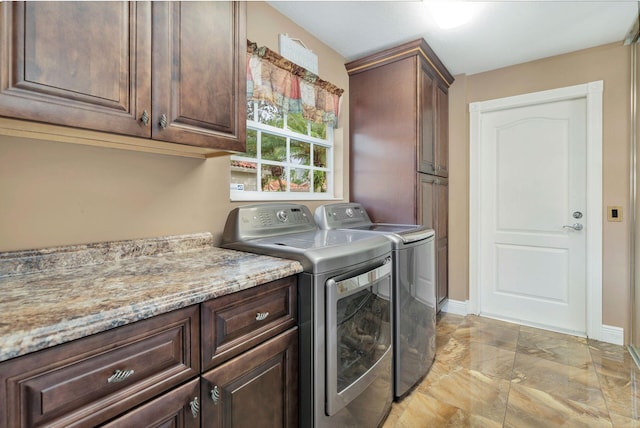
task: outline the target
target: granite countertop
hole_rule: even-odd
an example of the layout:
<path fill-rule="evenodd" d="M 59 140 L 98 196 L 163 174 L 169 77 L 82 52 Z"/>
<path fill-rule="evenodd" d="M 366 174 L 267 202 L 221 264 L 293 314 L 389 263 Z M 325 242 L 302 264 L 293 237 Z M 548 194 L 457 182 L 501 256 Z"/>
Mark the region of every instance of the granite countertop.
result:
<path fill-rule="evenodd" d="M 218 297 L 302 272 L 302 266 L 295 261 L 218 248 L 213 245 L 213 236 L 208 233 L 71 246 L 40 250 L 0 253 L 0 362 L 5 360 Z"/>

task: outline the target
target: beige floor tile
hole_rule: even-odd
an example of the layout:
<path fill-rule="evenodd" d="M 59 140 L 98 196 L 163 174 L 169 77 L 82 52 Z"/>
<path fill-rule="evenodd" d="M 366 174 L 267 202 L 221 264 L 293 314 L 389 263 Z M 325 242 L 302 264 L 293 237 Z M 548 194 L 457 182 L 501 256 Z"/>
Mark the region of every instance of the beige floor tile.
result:
<path fill-rule="evenodd" d="M 591 407 L 606 410 L 606 406 L 598 377 L 592 365 L 585 368 L 579 368 L 536 357 L 518 353 L 515 361 L 513 383 L 540 390 L 560 399 L 567 399 L 582 403 Z"/>
<path fill-rule="evenodd" d="M 590 340 L 589 345 L 590 350 L 595 368 L 598 373 L 610 376 L 621 377 L 631 379 L 636 378 L 640 378 L 640 371 L 634 361 L 626 347 Z"/>
<path fill-rule="evenodd" d="M 616 413 L 611 413 L 610 415 L 612 423 L 614 428 L 640 428 L 640 420 L 627 417 L 615 414 Z"/>
<path fill-rule="evenodd" d="M 562 333 L 526 326 L 520 326 L 520 332 L 528 333 L 541 334 L 549 337 L 554 338 L 573 341 L 573 342 L 587 344 L 588 339 L 584 337 L 574 336 Z"/>
<path fill-rule="evenodd" d="M 485 375 L 511 381 L 513 368 L 516 352 L 504 349 L 481 342 L 461 342 L 454 338 L 451 338 L 447 345 L 443 347 L 438 360 L 452 368 L 458 367 L 462 367 L 477 371 Z"/>
<path fill-rule="evenodd" d="M 476 415 L 495 422 L 501 423 L 504 417 L 509 387 L 509 381 L 493 378 L 476 371 L 461 367 L 452 369 L 440 362 L 432 367 L 431 378 L 418 387 L 418 392 L 440 403 L 460 409 L 467 415 Z M 414 403 L 410 402 L 409 407 Z"/>
<path fill-rule="evenodd" d="M 618 376 L 612 376 L 600 374 L 599 376 L 602 390 L 604 397 L 610 412 L 633 419 L 640 419 L 640 378 L 633 378 Z"/>
<path fill-rule="evenodd" d="M 400 418 L 392 422 L 385 423 L 384 428 L 408 428 L 463 427 L 486 428 L 498 428 L 502 426 L 502 422 L 497 422 L 480 415 L 470 414 L 464 410 L 452 405 L 438 401 L 427 395 L 418 392 L 412 396 L 411 401 L 407 409 Z"/>
<path fill-rule="evenodd" d="M 612 427 L 607 411 L 578 404 L 571 400 L 566 400 L 537 389 L 529 388 L 516 384 L 512 384 L 510 392 L 504 426 L 517 428 L 536 427 L 546 428 L 559 427 L 581 428 Z"/>
<path fill-rule="evenodd" d="M 519 330 L 519 326 L 509 323 L 473 316 L 468 316 L 450 336 L 460 341 L 469 341 L 485 343 L 497 347 L 513 351 L 516 351 Z"/>
<path fill-rule="evenodd" d="M 456 427 L 512 427 L 516 428 L 593 427 L 640 428 L 640 371 L 625 347 L 585 339 L 475 316 L 464 317 L 448 314 L 439 314 L 436 339 L 437 349 L 435 361 L 426 377 L 400 403 L 395 403 L 383 428 Z"/>
<path fill-rule="evenodd" d="M 521 330 L 517 347 L 517 353 L 532 356 L 576 367 L 585 369 L 591 365 L 592 360 L 589 348 L 585 341 L 577 341 L 564 334 L 564 338 L 560 334 L 550 335 L 539 332 Z"/>

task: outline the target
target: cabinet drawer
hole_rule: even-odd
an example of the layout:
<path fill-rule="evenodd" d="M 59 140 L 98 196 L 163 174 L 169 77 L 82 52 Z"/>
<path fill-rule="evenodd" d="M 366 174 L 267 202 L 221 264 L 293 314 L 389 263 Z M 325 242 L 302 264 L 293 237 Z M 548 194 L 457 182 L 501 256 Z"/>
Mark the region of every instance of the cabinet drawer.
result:
<path fill-rule="evenodd" d="M 297 286 L 296 277 L 289 277 L 206 302 L 202 304 L 202 364 L 203 370 L 214 366 L 296 325 L 297 321 Z"/>
<path fill-rule="evenodd" d="M 5 417 L 0 426 L 17 427 L 37 426 L 45 424 L 49 426 L 91 426 L 104 421 L 198 374 L 199 314 L 198 305 L 155 317 L 9 361 L 0 366 L 1 398 L 7 409 Z"/>

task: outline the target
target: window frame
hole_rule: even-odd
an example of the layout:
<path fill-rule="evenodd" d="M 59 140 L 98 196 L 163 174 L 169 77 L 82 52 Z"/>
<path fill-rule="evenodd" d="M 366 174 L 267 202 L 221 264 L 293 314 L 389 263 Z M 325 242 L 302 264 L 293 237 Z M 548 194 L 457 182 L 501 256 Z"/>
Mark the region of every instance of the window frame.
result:
<path fill-rule="evenodd" d="M 283 127 L 281 128 L 256 121 L 258 110 L 254 105 L 254 118 L 247 117 L 247 130 L 253 130 L 257 132 L 256 151 L 256 158 L 248 157 L 241 153 L 232 155 L 229 161 L 238 161 L 256 163 L 256 191 L 235 190 L 230 185 L 230 201 L 268 201 L 299 200 L 335 200 L 334 177 L 334 129 L 331 125 L 326 126 L 326 139 L 310 136 L 311 123 L 307 120 L 307 135 L 289 130 L 287 126 L 288 113 L 283 113 Z M 290 192 L 291 179 L 287 180 L 287 191 L 263 191 L 260 184 L 261 180 L 259 174 L 264 164 L 281 166 L 287 170 L 286 175 L 290 178 L 292 168 L 314 171 L 325 171 L 327 192 Z M 290 149 L 292 140 L 310 144 L 310 154 L 309 165 L 302 165 L 286 162 L 267 160 L 263 160 L 261 156 L 261 134 L 264 132 L 279 137 L 285 138 L 286 148 L 286 158 L 290 160 Z M 317 167 L 313 165 L 314 146 L 318 145 L 327 149 L 326 161 L 326 167 Z"/>

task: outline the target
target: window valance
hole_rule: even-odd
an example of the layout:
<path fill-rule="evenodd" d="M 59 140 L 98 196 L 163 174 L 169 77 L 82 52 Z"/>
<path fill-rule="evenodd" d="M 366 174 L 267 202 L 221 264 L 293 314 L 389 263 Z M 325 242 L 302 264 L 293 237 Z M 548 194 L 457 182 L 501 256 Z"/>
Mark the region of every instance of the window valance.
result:
<path fill-rule="evenodd" d="M 322 80 L 315 74 L 281 56 L 266 47 L 258 47 L 255 43 L 247 40 L 247 101 L 266 101 L 275 105 L 282 109 L 284 113 L 302 113 L 303 117 L 310 121 L 317 123 L 325 123 L 336 128 L 339 111 L 340 97 L 344 91 L 329 82 Z"/>

